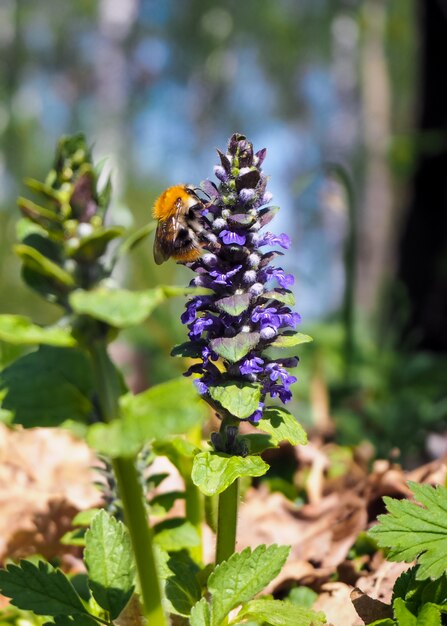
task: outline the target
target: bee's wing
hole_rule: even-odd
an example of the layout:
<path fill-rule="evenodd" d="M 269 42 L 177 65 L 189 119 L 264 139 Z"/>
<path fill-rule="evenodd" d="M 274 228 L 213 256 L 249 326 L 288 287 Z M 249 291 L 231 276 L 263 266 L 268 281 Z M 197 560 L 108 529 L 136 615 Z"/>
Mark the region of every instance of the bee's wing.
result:
<path fill-rule="evenodd" d="M 174 251 L 174 244 L 176 226 L 172 217 L 165 220 L 160 221 L 157 227 L 155 235 L 153 251 L 154 259 L 157 265 L 159 265 L 168 260 Z"/>

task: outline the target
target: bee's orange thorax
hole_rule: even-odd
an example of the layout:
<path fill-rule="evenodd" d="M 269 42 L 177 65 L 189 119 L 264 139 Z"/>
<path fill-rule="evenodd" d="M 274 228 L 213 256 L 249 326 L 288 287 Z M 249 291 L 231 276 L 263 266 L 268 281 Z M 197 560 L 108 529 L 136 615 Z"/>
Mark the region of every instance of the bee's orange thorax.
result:
<path fill-rule="evenodd" d="M 164 191 L 155 202 L 153 209 L 153 217 L 159 220 L 165 220 L 175 214 L 176 210 L 177 210 L 176 203 L 179 198 L 186 202 L 190 197 L 183 185 L 177 185 L 169 188 Z"/>

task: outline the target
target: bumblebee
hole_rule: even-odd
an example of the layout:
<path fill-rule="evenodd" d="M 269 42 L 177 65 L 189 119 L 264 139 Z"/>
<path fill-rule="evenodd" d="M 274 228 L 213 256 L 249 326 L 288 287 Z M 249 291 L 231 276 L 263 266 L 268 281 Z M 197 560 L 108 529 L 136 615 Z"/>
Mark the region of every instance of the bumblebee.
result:
<path fill-rule="evenodd" d="M 201 218 L 201 212 L 205 205 L 197 195 L 194 188 L 187 185 L 179 185 L 167 188 L 155 202 L 153 209 L 153 216 L 158 220 L 153 249 L 155 262 L 160 265 L 171 257 L 177 261 L 190 262 L 198 258 L 201 253 L 201 245 L 200 235 L 203 230 Z"/>

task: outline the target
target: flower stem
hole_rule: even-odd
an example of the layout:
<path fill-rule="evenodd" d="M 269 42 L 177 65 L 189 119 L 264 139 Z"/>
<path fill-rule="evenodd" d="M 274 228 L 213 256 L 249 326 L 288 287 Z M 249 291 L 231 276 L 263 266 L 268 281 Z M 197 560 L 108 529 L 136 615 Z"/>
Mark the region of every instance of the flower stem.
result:
<path fill-rule="evenodd" d="M 201 562 L 203 558 L 202 549 L 202 523 L 204 515 L 204 506 L 203 497 L 201 493 L 191 480 L 185 480 L 186 519 L 194 526 L 200 539 L 200 543 L 197 547 L 191 548 L 191 554 L 196 561 Z"/>
<path fill-rule="evenodd" d="M 195 528 L 200 539 L 200 544 L 196 547 L 191 549 L 191 553 L 197 562 L 202 562 L 203 556 L 202 533 L 202 525 L 204 517 L 204 499 L 202 494 L 198 488 L 192 481 L 191 477 L 192 465 L 192 461 L 185 469 L 183 473 L 185 484 L 185 496 L 186 518 Z M 188 434 L 189 441 L 200 448 L 202 434 L 201 427 L 199 426 L 190 430 Z"/>
<path fill-rule="evenodd" d="M 167 622 L 162 606 L 161 595 L 152 542 L 152 531 L 148 523 L 143 498 L 143 492 L 133 458 L 118 458 L 113 461 L 113 466 L 123 507 L 125 520 L 130 533 L 138 574 L 145 616 L 151 626 L 166 626 Z"/>
<path fill-rule="evenodd" d="M 219 495 L 217 535 L 216 544 L 216 565 L 228 559 L 235 552 L 236 538 L 237 518 L 239 495 L 239 482 L 237 478 L 228 488 Z"/>
<path fill-rule="evenodd" d="M 144 614 L 151 626 L 167 626 L 167 621 L 162 606 L 161 593 L 154 555 L 152 539 L 152 531 L 148 523 L 144 499 L 144 495 L 135 463 L 136 457 L 118 457 L 112 461 L 123 509 L 125 521 L 129 531 L 137 568 Z M 109 357 L 107 351 L 106 343 L 102 341 L 94 342 L 89 346 L 100 407 L 104 421 L 109 422 L 120 417 L 119 400 L 121 386 L 119 376 L 115 367 Z"/>

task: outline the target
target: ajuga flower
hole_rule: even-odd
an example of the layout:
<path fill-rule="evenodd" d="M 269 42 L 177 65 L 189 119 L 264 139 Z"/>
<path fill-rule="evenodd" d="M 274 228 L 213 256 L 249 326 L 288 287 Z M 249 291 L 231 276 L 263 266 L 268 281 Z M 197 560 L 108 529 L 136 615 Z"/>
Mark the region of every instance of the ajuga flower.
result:
<path fill-rule="evenodd" d="M 285 403 L 291 399 L 290 387 L 297 379 L 287 371 L 298 363 L 298 358 L 271 358 L 269 348 L 295 344 L 292 338 L 301 317 L 289 308 L 295 302 L 290 288 L 294 282 L 294 276 L 271 264 L 274 258 L 283 253 L 278 248 L 287 249 L 291 243 L 287 234 L 276 235 L 262 230 L 272 219 L 277 211 L 276 207 L 266 206 L 273 196 L 266 190 L 267 180 L 261 169 L 266 153 L 265 149 L 254 153 L 252 144 L 242 135 L 236 134 L 231 137 L 226 154 L 219 151 L 220 163 L 214 171 L 219 181 L 218 187 L 210 181 L 203 182 L 202 189 L 209 199 L 203 211 L 204 239 L 205 252 L 199 259 L 187 264 L 197 275 L 190 284 L 210 289 L 209 295 L 199 295 L 189 300 L 181 319 L 188 328 L 189 341 L 174 353 L 197 357 L 200 361 L 191 366 L 185 375 L 200 374 L 194 381 L 200 393 L 216 410 L 221 419 L 247 419 L 254 424 L 262 418 L 267 397 L 276 398 Z M 235 415 L 229 394 L 236 391 L 241 405 L 246 397 L 250 413 L 246 416 L 243 406 Z M 219 449 L 216 437 L 213 444 Z"/>

